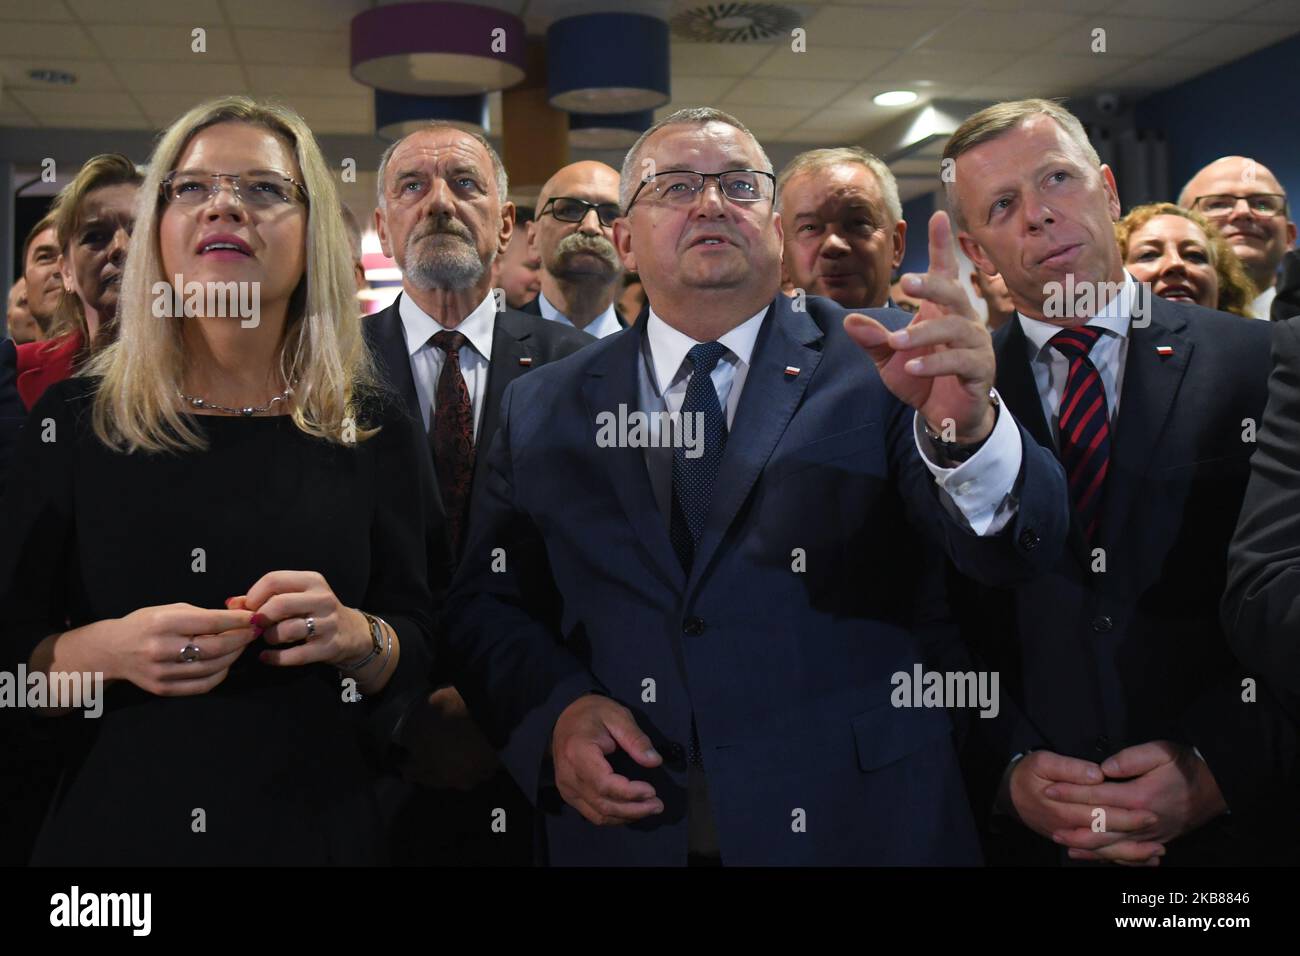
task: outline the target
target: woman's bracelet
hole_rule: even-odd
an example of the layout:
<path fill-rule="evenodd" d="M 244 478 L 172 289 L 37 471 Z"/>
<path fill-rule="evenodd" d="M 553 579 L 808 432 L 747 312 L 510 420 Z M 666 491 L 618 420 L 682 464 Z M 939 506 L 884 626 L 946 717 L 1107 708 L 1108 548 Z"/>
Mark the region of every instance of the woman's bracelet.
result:
<path fill-rule="evenodd" d="M 383 651 L 385 666 L 391 654 L 393 629 L 384 620 L 364 611 L 360 611 L 369 626 L 372 640 L 372 649 L 362 660 L 353 665 L 339 665 L 339 671 L 345 673 L 355 673 L 367 665 Z M 385 649 L 385 632 L 387 636 Z"/>

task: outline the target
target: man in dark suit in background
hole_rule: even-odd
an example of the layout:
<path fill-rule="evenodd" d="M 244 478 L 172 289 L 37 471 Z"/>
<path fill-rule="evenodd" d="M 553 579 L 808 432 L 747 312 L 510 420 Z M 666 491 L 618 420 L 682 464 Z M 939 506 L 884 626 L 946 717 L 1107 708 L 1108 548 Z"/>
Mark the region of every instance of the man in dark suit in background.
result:
<path fill-rule="evenodd" d="M 514 205 L 506 200 L 507 176 L 498 156 L 484 138 L 447 125 L 432 124 L 392 144 L 381 159 L 376 227 L 384 250 L 403 272 L 403 290 L 389 309 L 366 320 L 366 335 L 386 382 L 401 397 L 425 433 L 447 520 L 452 555 L 460 555 L 471 501 L 484 481 L 486 452 L 498 427 L 502 396 L 510 382 L 593 341 L 582 332 L 500 307 L 491 285 L 493 261 L 508 245 L 514 225 Z M 411 774 L 439 788 L 404 802 L 392 845 L 396 862 L 475 863 L 529 863 L 532 857 L 531 809 L 483 743 L 454 687 L 441 687 L 425 701 L 411 701 L 397 736 L 411 753 Z M 506 831 L 493 832 L 493 810 L 506 810 Z"/>
<path fill-rule="evenodd" d="M 1297 753 L 1295 729 L 1268 688 L 1243 674 L 1230 653 L 1218 620 L 1226 550 L 1243 493 L 1264 400 L 1268 326 L 1153 296 L 1124 271 L 1112 228 L 1121 208 L 1112 172 L 1100 163 L 1077 119 L 1054 102 L 1032 100 L 999 104 L 970 117 L 951 137 L 943 157 L 954 175 L 946 187 L 963 249 L 980 270 L 1003 276 L 1019 313 L 995 335 L 999 392 L 1042 446 L 1059 454 L 1070 482 L 1073 520 L 1069 547 L 1049 574 L 1012 590 L 954 588 L 951 598 L 984 665 L 1001 672 L 1004 697 L 992 742 L 971 783 L 979 817 L 990 825 L 990 856 L 995 862 L 1050 863 L 1071 859 L 1146 862 L 1232 863 L 1296 860 L 1294 813 L 1281 813 L 1285 779 Z"/>
<path fill-rule="evenodd" d="M 991 344 L 960 284 L 945 215 L 931 222 L 931 273 L 910 280 L 926 301 L 912 326 L 895 310 L 859 316 L 816 296 L 801 313 L 780 293 L 781 218 L 773 209 L 775 176 L 762 147 L 733 116 L 701 108 L 677 112 L 646 132 L 624 160 L 615 240 L 625 265 L 640 272 L 651 310 L 633 328 L 514 383 L 504 400 L 501 427 L 448 608 L 446 643 L 458 686 L 523 791 L 544 810 L 549 861 L 556 864 L 974 864 L 980 856 L 943 709 L 895 703 L 895 678 L 919 664 L 926 566 L 898 560 L 899 549 L 933 541 L 973 574 L 1005 584 L 1029 576 L 1063 546 L 1067 512 L 1061 467 L 996 402 Z"/>
<path fill-rule="evenodd" d="M 1223 608 L 1224 623 L 1235 651 L 1246 665 L 1268 675 L 1287 694 L 1294 713 L 1300 718 L 1300 627 L 1300 313 L 1273 325 L 1273 370 L 1268 383 L 1269 394 L 1244 503 L 1229 555 L 1229 580 Z"/>
<path fill-rule="evenodd" d="M 618 197 L 619 173 L 602 162 L 582 161 L 562 167 L 544 185 L 539 196 L 537 217 L 527 225 L 529 247 L 541 263 L 541 288 L 537 297 L 522 307 L 522 311 L 585 331 L 598 339 L 615 333 L 628 325 L 626 318 L 618 313 L 615 300 L 621 288 L 622 267 L 612 242 L 613 222 L 619 213 Z"/>

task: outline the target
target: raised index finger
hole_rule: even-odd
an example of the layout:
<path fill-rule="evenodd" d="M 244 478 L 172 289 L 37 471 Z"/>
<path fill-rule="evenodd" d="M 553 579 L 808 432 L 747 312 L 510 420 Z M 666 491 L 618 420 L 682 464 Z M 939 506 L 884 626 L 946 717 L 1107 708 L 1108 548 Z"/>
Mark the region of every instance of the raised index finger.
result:
<path fill-rule="evenodd" d="M 955 250 L 953 246 L 951 225 L 946 211 L 938 210 L 931 216 L 928 227 L 929 245 L 929 273 L 945 276 L 954 280 L 958 280 L 958 270 Z"/>

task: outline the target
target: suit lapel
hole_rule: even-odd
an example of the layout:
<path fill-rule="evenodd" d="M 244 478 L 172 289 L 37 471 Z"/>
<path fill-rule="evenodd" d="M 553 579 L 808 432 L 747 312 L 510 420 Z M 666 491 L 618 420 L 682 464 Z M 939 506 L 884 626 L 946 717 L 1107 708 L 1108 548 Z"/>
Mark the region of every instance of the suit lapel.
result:
<path fill-rule="evenodd" d="M 507 386 L 534 366 L 542 362 L 535 349 L 531 331 L 525 325 L 515 322 L 508 312 L 497 313 L 493 329 L 492 347 L 476 445 L 475 463 L 471 495 L 477 496 L 486 471 L 485 461 L 498 426 L 502 399 Z M 528 364 L 522 364 L 521 359 L 526 360 Z"/>
<path fill-rule="evenodd" d="M 656 503 L 643 448 L 627 447 L 621 441 L 613 447 L 599 448 L 595 453 L 608 470 L 612 489 L 641 543 L 647 550 L 669 586 L 680 590 L 685 580 L 685 575 L 669 538 L 667 523 Z M 588 415 L 587 428 L 594 446 L 597 430 L 597 416 L 604 411 L 617 415 L 620 405 L 634 411 L 640 407 L 639 386 L 645 325 L 639 323 L 630 333 L 618 337 L 604 353 L 600 360 L 592 363 L 581 388 Z"/>
<path fill-rule="evenodd" d="M 408 411 L 417 422 L 423 423 L 423 415 L 410 364 L 410 357 L 403 332 L 399 309 L 401 294 L 384 312 L 364 320 L 373 330 L 373 343 L 386 383 L 391 390 L 401 397 Z"/>
<path fill-rule="evenodd" d="M 1192 356 L 1193 343 L 1181 333 L 1187 324 L 1177 309 L 1158 297 L 1151 296 L 1151 322 L 1144 327 L 1131 326 L 1122 388 L 1120 392 L 1120 410 L 1111 447 L 1111 467 L 1107 478 L 1101 525 L 1101 544 L 1108 549 L 1115 544 L 1124 530 L 1136 496 L 1159 448 L 1162 456 L 1167 456 L 1170 412 Z M 1172 346 L 1173 355 L 1161 356 L 1155 351 L 1158 346 Z"/>
<path fill-rule="evenodd" d="M 789 299 L 779 294 L 762 324 L 717 477 L 705 527 L 696 548 L 688 590 L 697 584 L 786 428 L 820 362 L 822 331 L 805 312 L 794 312 Z M 786 368 L 799 368 L 797 376 L 785 375 Z"/>

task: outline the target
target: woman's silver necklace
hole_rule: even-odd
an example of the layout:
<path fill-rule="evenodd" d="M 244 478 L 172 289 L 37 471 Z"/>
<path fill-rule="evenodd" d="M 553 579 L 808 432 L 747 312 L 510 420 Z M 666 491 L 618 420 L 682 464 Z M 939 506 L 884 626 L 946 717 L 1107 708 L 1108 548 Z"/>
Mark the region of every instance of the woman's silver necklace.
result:
<path fill-rule="evenodd" d="M 287 388 L 281 393 L 273 397 L 265 405 L 234 408 L 211 402 L 200 397 L 190 396 L 178 390 L 180 397 L 194 408 L 221 411 L 229 414 L 250 417 L 256 414 L 269 411 L 279 402 L 286 401 L 293 392 L 292 386 Z"/>

